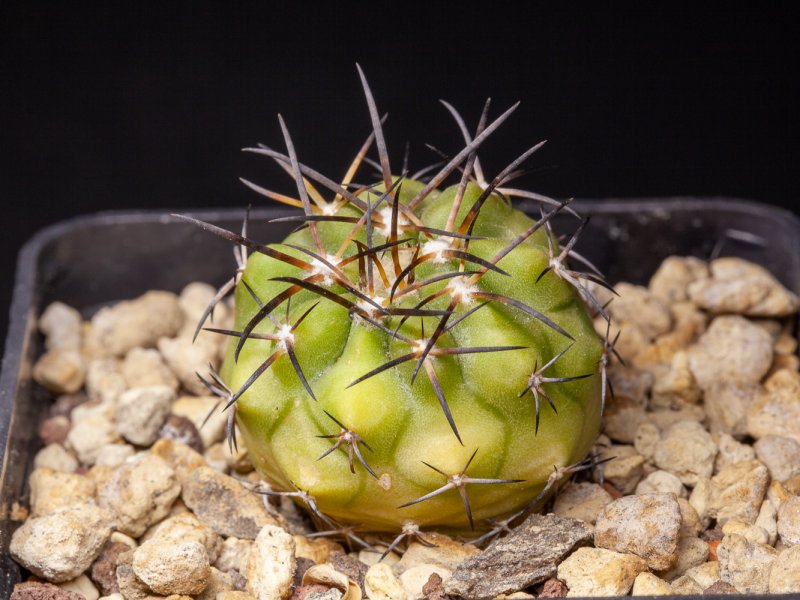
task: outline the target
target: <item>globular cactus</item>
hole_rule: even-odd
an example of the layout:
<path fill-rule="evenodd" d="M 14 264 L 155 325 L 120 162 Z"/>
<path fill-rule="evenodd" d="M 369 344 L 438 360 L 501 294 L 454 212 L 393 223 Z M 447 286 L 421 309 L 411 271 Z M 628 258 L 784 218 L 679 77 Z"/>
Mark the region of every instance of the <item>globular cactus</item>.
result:
<path fill-rule="evenodd" d="M 363 73 L 359 69 L 374 129 L 340 184 L 299 163 L 289 132 L 279 117 L 287 152 L 262 146 L 246 150 L 274 159 L 296 182 L 297 197 L 288 197 L 245 182 L 261 194 L 302 209 L 302 215 L 274 220 L 295 222 L 299 227 L 281 243 L 263 244 L 202 222 L 198 224 L 236 243 L 240 268 L 215 299 L 235 288 L 236 317 L 233 330 L 207 328 L 232 337 L 227 359 L 208 385 L 226 400 L 232 435 L 234 417 L 253 463 L 275 491 L 303 500 L 323 529 L 362 530 L 419 535 L 419 528 L 439 528 L 451 531 L 481 530 L 495 533 L 538 504 L 566 475 L 591 463 L 584 460 L 597 436 L 605 393 L 604 369 L 614 345 L 595 334 L 590 313 L 606 314 L 588 290 L 588 280 L 603 283 L 598 273 L 572 271 L 566 260 L 577 258 L 572 247 L 585 222 L 575 219 L 575 234 L 562 245 L 550 228 L 555 214 L 577 215 L 567 204 L 506 187 L 524 161 L 542 145 L 531 147 L 490 182 L 485 179 L 476 153 L 480 145 L 511 114 L 516 105 L 488 124 L 488 101 L 474 137 L 450 105 L 467 145 L 428 180 L 391 170 L 381 120 Z M 353 185 L 353 178 L 373 143 L 378 148 L 380 180 L 373 185 Z M 509 205 L 509 195 L 541 201 L 542 210 L 534 219 Z M 439 190 L 450 175 L 458 182 Z"/>

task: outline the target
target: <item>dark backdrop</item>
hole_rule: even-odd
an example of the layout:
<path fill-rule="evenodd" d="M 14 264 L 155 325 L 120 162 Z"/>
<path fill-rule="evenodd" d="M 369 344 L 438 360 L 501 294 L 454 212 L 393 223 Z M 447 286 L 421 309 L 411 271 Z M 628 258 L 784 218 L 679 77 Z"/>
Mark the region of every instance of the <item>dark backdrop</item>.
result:
<path fill-rule="evenodd" d="M 49 7 L 41 3 L 0 3 L 0 202 L 2 206 L 0 333 L 4 335 L 16 251 L 36 229 L 71 216 L 103 209 L 232 206 L 261 201 L 237 182 L 240 175 L 288 192 L 292 183 L 264 159 L 239 153 L 240 147 L 261 141 L 281 146 L 275 113 L 282 112 L 292 130 L 301 160 L 338 177 L 370 127 L 354 64 L 359 60 L 367 73 L 381 109 L 391 113 L 386 132 L 397 165 L 409 140 L 412 166 L 423 166 L 437 158 L 423 145 L 428 141 L 451 153 L 459 147 L 457 130 L 436 99 L 447 98 L 474 124 L 485 96 L 492 96 L 496 114 L 518 99 L 523 105 L 482 154 L 484 163 L 496 170 L 535 140 L 549 139 L 524 183 L 527 188 L 560 197 L 604 197 L 718 195 L 752 198 L 794 209 L 798 159 L 798 37 L 791 19 L 777 9 L 736 12 L 651 3 L 635 8 L 556 8 L 554 4 L 516 3 L 527 11 L 485 2 L 477 12 L 457 3 L 370 3 L 366 9 L 332 1 L 322 8 L 304 3 L 261 2 L 248 5 L 223 2 L 141 3 L 122 9 L 84 3 Z"/>

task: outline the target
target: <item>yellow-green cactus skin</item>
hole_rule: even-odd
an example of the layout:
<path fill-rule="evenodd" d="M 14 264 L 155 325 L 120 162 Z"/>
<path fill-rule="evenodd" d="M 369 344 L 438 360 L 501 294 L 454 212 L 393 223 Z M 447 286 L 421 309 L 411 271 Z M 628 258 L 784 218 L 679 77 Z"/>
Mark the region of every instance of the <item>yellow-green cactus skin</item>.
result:
<path fill-rule="evenodd" d="M 263 245 L 229 232 L 223 234 L 241 247 L 242 266 L 229 287 L 235 287 L 235 322 L 232 330 L 217 330 L 232 337 L 227 355 L 213 388 L 225 392 L 243 442 L 256 469 L 274 490 L 296 494 L 310 504 L 317 521 L 325 529 L 353 525 L 365 531 L 398 533 L 405 526 L 461 532 L 490 529 L 490 521 L 516 515 L 536 507 L 559 473 L 587 457 L 599 431 L 608 347 L 595 331 L 590 312 L 604 313 L 583 284 L 594 276 L 568 269 L 573 244 L 560 245 L 551 228 L 554 215 L 578 231 L 583 225 L 566 203 L 548 202 L 534 218 L 512 207 L 502 186 L 535 147 L 493 181 L 485 181 L 475 158 L 478 146 L 511 111 L 486 126 L 485 111 L 474 139 L 437 175 L 425 182 L 392 174 L 373 97 L 362 75 L 374 129 L 343 183 L 334 183 L 299 163 L 283 120 L 286 154 L 262 146 L 251 150 L 278 161 L 296 182 L 296 197 L 280 196 L 251 184 L 257 191 L 303 209 L 292 219 L 297 229 L 281 242 Z M 365 150 L 376 141 L 382 174 L 374 185 L 357 187 L 350 182 Z M 457 182 L 447 188 L 440 185 L 448 174 Z"/>

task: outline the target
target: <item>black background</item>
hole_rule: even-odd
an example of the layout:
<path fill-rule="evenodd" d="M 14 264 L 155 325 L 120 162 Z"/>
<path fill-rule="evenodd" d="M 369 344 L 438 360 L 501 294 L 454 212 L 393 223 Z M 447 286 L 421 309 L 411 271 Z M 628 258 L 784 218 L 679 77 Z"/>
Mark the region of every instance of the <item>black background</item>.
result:
<path fill-rule="evenodd" d="M 461 137 L 437 99 L 454 102 L 473 127 L 486 96 L 493 97 L 494 116 L 518 99 L 523 104 L 481 154 L 488 171 L 495 171 L 535 141 L 550 140 L 532 162 L 524 187 L 558 197 L 731 196 L 755 199 L 794 209 L 798 159 L 798 37 L 793 20 L 779 10 L 698 9 L 694 4 L 585 7 L 535 3 L 482 3 L 471 10 L 465 3 L 307 4 L 206 2 L 122 5 L 0 3 L 0 201 L 2 208 L 0 331 L 4 335 L 16 253 L 25 240 L 41 227 L 75 215 L 102 210 L 245 205 L 262 199 L 240 186 L 239 175 L 288 193 L 293 183 L 265 159 L 240 153 L 239 148 L 261 141 L 280 148 L 277 112 L 286 118 L 302 161 L 338 178 L 370 128 L 354 63 L 358 60 L 366 72 L 381 110 L 391 113 L 386 128 L 395 166 L 401 162 L 406 141 L 411 141 L 411 166 L 422 167 L 438 158 L 424 146 L 427 141 L 448 152 L 458 151 Z"/>

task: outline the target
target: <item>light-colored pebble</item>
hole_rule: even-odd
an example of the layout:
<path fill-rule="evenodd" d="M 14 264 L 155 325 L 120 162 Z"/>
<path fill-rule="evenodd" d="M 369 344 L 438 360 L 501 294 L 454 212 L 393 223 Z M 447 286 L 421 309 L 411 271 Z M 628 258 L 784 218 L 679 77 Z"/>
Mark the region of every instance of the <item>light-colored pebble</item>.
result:
<path fill-rule="evenodd" d="M 260 600 L 271 600 L 284 599 L 290 596 L 296 565 L 294 554 L 295 546 L 292 536 L 279 527 L 272 525 L 264 525 L 258 534 L 248 556 L 246 569 L 247 585 L 247 591 Z"/>
<path fill-rule="evenodd" d="M 786 593 L 796 593 L 800 592 L 800 545 L 796 545 L 784 550 L 778 555 L 772 565 L 769 575 L 768 591 L 773 594 Z"/>
<path fill-rule="evenodd" d="M 394 572 L 399 575 L 410 568 L 420 565 L 434 565 L 451 572 L 462 562 L 468 558 L 479 553 L 479 549 L 472 545 L 461 543 L 443 534 L 432 532 L 423 534 L 425 541 L 435 545 L 431 546 L 415 541 L 411 542 L 402 557 L 393 567 Z"/>
<path fill-rule="evenodd" d="M 781 541 L 788 545 L 796 545 L 800 544 L 800 496 L 793 496 L 783 503 L 777 513 L 777 531 Z"/>
<path fill-rule="evenodd" d="M 114 468 L 120 466 L 135 454 L 135 450 L 132 445 L 123 443 L 115 443 L 113 444 L 106 444 L 99 449 L 96 456 L 95 465 Z"/>
<path fill-rule="evenodd" d="M 220 399 L 214 396 L 179 396 L 172 406 L 172 413 L 189 419 L 197 428 L 206 449 L 216 443 L 221 442 L 225 439 L 228 413 L 222 410 Z"/>
<path fill-rule="evenodd" d="M 684 350 L 675 353 L 672 358 L 669 370 L 661 377 L 657 378 L 653 386 L 651 398 L 651 405 L 655 407 L 676 409 L 688 404 L 696 404 L 702 397 L 702 393 L 689 367 L 689 356 Z"/>
<path fill-rule="evenodd" d="M 112 519 L 108 512 L 92 504 L 81 504 L 40 517 L 29 518 L 12 535 L 9 550 L 14 559 L 37 576 L 56 583 L 72 580 L 86 571 L 97 556 L 110 535 Z"/>
<path fill-rule="evenodd" d="M 710 586 L 720 579 L 719 561 L 709 561 L 691 568 L 686 571 L 685 574 L 693 579 L 704 589 Z"/>
<path fill-rule="evenodd" d="M 763 528 L 757 525 L 748 523 L 738 518 L 731 518 L 722 527 L 722 533 L 726 535 L 737 534 L 752 542 L 769 545 L 769 535 Z"/>
<path fill-rule="evenodd" d="M 699 423 L 692 421 L 683 421 L 674 424 L 666 431 L 656 446 L 653 458 L 656 465 L 660 468 L 674 474 L 687 486 L 694 486 L 698 480 L 710 477 L 713 472 L 714 462 L 717 452 L 717 447 L 710 435 Z"/>
<path fill-rule="evenodd" d="M 753 460 L 756 454 L 752 446 L 738 441 L 730 435 L 726 433 L 720 433 L 717 438 L 717 444 L 719 451 L 715 461 L 714 470 L 717 473 L 729 466 L 736 463 Z"/>
<path fill-rule="evenodd" d="M 81 343 L 82 317 L 77 310 L 61 302 L 57 301 L 48 305 L 40 317 L 38 323 L 39 329 L 45 337 L 45 348 L 49 350 L 57 348 L 67 348 L 80 351 Z"/>
<path fill-rule="evenodd" d="M 699 306 L 713 313 L 734 313 L 754 317 L 786 316 L 797 311 L 798 299 L 796 295 L 786 289 L 764 268 L 751 262 L 733 257 L 724 257 L 712 261 L 710 265 L 711 277 L 698 280 L 688 285 L 688 296 Z"/>
<path fill-rule="evenodd" d="M 635 434 L 633 442 L 635 448 L 637 452 L 648 460 L 652 459 L 657 445 L 661 438 L 660 429 L 651 422 L 643 422 L 638 427 Z"/>
<path fill-rule="evenodd" d="M 712 434 L 726 433 L 736 437 L 743 437 L 747 432 L 747 419 L 751 406 L 766 393 L 758 382 L 736 382 L 721 380 L 713 383 L 705 389 L 704 398 L 704 404 L 709 424 L 709 428 Z"/>
<path fill-rule="evenodd" d="M 771 376 L 765 383 L 766 392 L 751 405 L 747 415 L 746 427 L 748 433 L 757 439 L 771 435 L 788 437 L 800 443 L 800 393 L 798 393 L 797 375 L 784 370 L 780 370 Z"/>
<path fill-rule="evenodd" d="M 265 525 L 276 526 L 276 521 L 267 511 L 260 497 L 247 490 L 240 482 L 209 467 L 199 467 L 193 471 L 184 484 L 182 497 L 185 503 L 199 518 L 212 527 L 221 535 L 254 540 Z"/>
<path fill-rule="evenodd" d="M 344 548 L 339 544 L 330 539 L 323 537 L 311 539 L 301 535 L 294 535 L 293 538 L 295 542 L 295 556 L 298 558 L 306 558 L 312 560 L 318 564 L 329 563 L 332 553 L 345 553 Z"/>
<path fill-rule="evenodd" d="M 88 503 L 92 503 L 95 490 L 95 484 L 90 478 L 80 474 L 57 471 L 46 468 L 34 469 L 29 478 L 31 515 L 35 517 L 47 514 L 73 506 Z"/>
<path fill-rule="evenodd" d="M 406 593 L 402 585 L 393 572 L 390 566 L 384 563 L 376 563 L 369 567 L 365 577 L 365 590 L 367 597 L 371 600 L 407 600 Z"/>
<path fill-rule="evenodd" d="M 183 386 L 192 393 L 198 395 L 208 393 L 208 389 L 197 376 L 197 373 L 206 374 L 208 370 L 208 365 L 217 363 L 217 349 L 205 345 L 192 343 L 191 337 L 184 337 L 172 338 L 164 337 L 158 340 L 158 349 L 172 372 L 176 375 Z"/>
<path fill-rule="evenodd" d="M 652 573 L 645 571 L 637 575 L 634 581 L 630 596 L 653 596 L 672 595 L 672 590 L 670 584 Z"/>
<path fill-rule="evenodd" d="M 203 544 L 193 540 L 163 540 L 157 537 L 153 537 L 139 546 L 133 553 L 132 569 L 137 577 L 156 593 L 164 596 L 172 594 L 195 595 L 203 591 L 208 584 L 210 576 L 210 564 L 208 555 Z"/>
<path fill-rule="evenodd" d="M 713 320 L 706 331 L 689 351 L 689 362 L 691 370 L 700 387 L 705 390 L 719 380 L 752 383 L 758 383 L 771 367 L 773 353 L 771 336 L 760 327 L 742 317 L 735 316 L 719 316 Z"/>
<path fill-rule="evenodd" d="M 588 548 L 584 547 L 575 551 L 558 566 L 558 578 L 565 582 L 569 589 L 568 597 L 599 596 L 623 596 L 629 592 L 636 577 L 647 569 L 646 561 L 633 554 L 624 554 L 601 548 Z"/>
<path fill-rule="evenodd" d="M 119 361 L 114 358 L 107 357 L 94 359 L 89 362 L 86 378 L 86 392 L 90 399 L 106 403 L 114 403 L 127 388 L 127 383 L 121 371 Z M 73 419 L 77 418 L 73 413 Z"/>
<path fill-rule="evenodd" d="M 635 494 L 668 493 L 672 493 L 677 497 L 688 498 L 688 493 L 679 478 L 670 472 L 662 470 L 656 470 L 645 477 L 636 487 Z"/>
<path fill-rule="evenodd" d="M 450 578 L 453 572 L 438 565 L 428 564 L 419 564 L 405 570 L 400 576 L 400 582 L 407 595 L 410 600 L 421 600 L 425 597 L 421 590 L 427 582 L 431 574 L 435 573 L 439 575 L 443 582 Z"/>
<path fill-rule="evenodd" d="M 175 294 L 162 291 L 150 291 L 136 299 L 117 303 L 113 306 L 104 308 L 97 312 L 92 319 L 86 342 L 93 352 L 101 356 L 122 356 L 135 347 L 154 347 L 159 338 L 175 336 L 183 325 L 184 316 Z"/>
<path fill-rule="evenodd" d="M 688 299 L 687 287 L 696 280 L 708 277 L 709 272 L 707 263 L 695 257 L 670 256 L 663 260 L 656 271 L 652 276 L 648 285 L 651 293 L 670 304 Z"/>
<path fill-rule="evenodd" d="M 800 474 L 800 442 L 792 438 L 773 435 L 767 435 L 756 441 L 753 447 L 759 460 L 765 464 L 769 470 L 772 479 L 783 481 Z"/>
<path fill-rule="evenodd" d="M 153 444 L 158 437 L 158 432 L 169 414 L 175 395 L 173 388 L 163 385 L 132 388 L 121 394 L 117 404 L 116 420 L 119 433 L 130 443 L 141 446 L 148 446 Z"/>
<path fill-rule="evenodd" d="M 219 442 L 208 447 L 203 454 L 203 458 L 210 467 L 222 473 L 228 474 L 229 470 L 229 466 L 225 456 L 225 443 Z"/>
<path fill-rule="evenodd" d="M 733 464 L 725 468 L 709 480 L 701 480 L 691 493 L 689 500 L 702 519 L 715 518 L 720 526 L 731 518 L 738 517 L 749 523 L 754 523 L 758 515 L 769 481 L 769 475 L 765 466 L 756 460 Z"/>
<path fill-rule="evenodd" d="M 663 409 L 657 409 L 647 413 L 647 421 L 653 424 L 661 431 L 665 431 L 677 423 L 684 421 L 691 421 L 700 422 L 704 421 L 706 416 L 703 407 L 698 405 L 687 405 L 677 410 Z"/>
<path fill-rule="evenodd" d="M 638 454 L 633 446 L 627 445 L 613 445 L 601 450 L 601 458 L 615 457 L 602 465 L 603 478 L 612 484 L 617 489 L 624 494 L 631 494 L 643 476 L 644 472 L 643 468 L 645 461 L 644 457 Z"/>
<path fill-rule="evenodd" d="M 681 514 L 681 527 L 679 533 L 679 538 L 686 537 L 696 537 L 702 532 L 705 527 L 694 507 L 690 504 L 688 500 L 683 498 L 677 498 Z"/>
<path fill-rule="evenodd" d="M 148 527 L 166 517 L 175 499 L 179 496 L 181 489 L 174 472 L 165 461 L 149 453 L 144 453 L 115 469 L 109 480 L 98 491 L 98 501 L 100 505 L 113 511 L 116 516 L 117 529 L 133 537 L 140 537 Z"/>
<path fill-rule="evenodd" d="M 767 536 L 767 544 L 774 546 L 777 539 L 777 510 L 770 501 L 767 499 L 762 502 L 760 510 L 757 518 L 755 524 L 766 532 Z"/>
<path fill-rule="evenodd" d="M 173 515 L 153 526 L 143 535 L 140 541 L 144 542 L 152 539 L 158 539 L 161 543 L 187 541 L 195 541 L 203 545 L 209 557 L 211 563 L 216 561 L 221 550 L 223 542 L 221 537 L 208 525 L 199 520 L 193 513 L 187 511 Z"/>
<path fill-rule="evenodd" d="M 643 558 L 652 570 L 667 570 L 677 559 L 677 548 L 681 519 L 680 509 L 674 494 L 644 494 L 624 497 L 616 500 L 605 507 L 598 517 L 595 528 L 595 546 L 624 553 L 632 553 Z"/>
<path fill-rule="evenodd" d="M 721 580 L 731 584 L 741 593 L 752 594 L 762 594 L 768 592 L 768 583 L 770 570 L 773 563 L 778 554 L 776 550 L 769 546 L 752 542 L 741 536 L 733 534 L 724 537 L 717 548 L 717 555 L 719 559 L 720 573 Z"/>
<path fill-rule="evenodd" d="M 74 422 L 66 441 L 68 447 L 75 451 L 81 463 L 93 466 L 100 451 L 106 445 L 120 440 L 115 421 L 115 410 L 112 404 L 102 404 L 85 411 L 79 419 L 74 417 Z"/>
<path fill-rule="evenodd" d="M 121 366 L 121 372 L 129 388 L 137 388 L 161 385 L 169 387 L 177 392 L 179 381 L 166 364 L 157 349 L 148 349 L 137 347 L 132 349 L 127 353 Z"/>
<path fill-rule="evenodd" d="M 672 325 L 672 317 L 667 304 L 660 298 L 651 293 L 647 288 L 626 283 L 620 283 L 615 286 L 615 291 L 619 294 L 609 306 L 607 310 L 616 322 L 627 321 L 635 323 L 650 340 L 658 335 L 668 332 Z"/>
<path fill-rule="evenodd" d="M 687 575 L 682 575 L 670 583 L 674 595 L 687 595 L 698 596 L 702 594 L 703 590 L 702 586 L 689 576 Z"/>
<path fill-rule="evenodd" d="M 80 594 L 87 600 L 98 600 L 100 596 L 100 593 L 97 588 L 85 574 L 83 574 L 72 580 L 57 585 L 64 590 Z"/>
<path fill-rule="evenodd" d="M 581 520 L 594 526 L 600 512 L 614 499 L 600 484 L 588 482 L 579 483 L 570 483 L 560 490 L 556 498 L 553 508 L 553 512 L 558 515 Z"/>
<path fill-rule="evenodd" d="M 47 445 L 43 448 L 35 455 L 33 464 L 35 469 L 40 468 L 49 468 L 57 471 L 66 472 L 73 472 L 79 465 L 77 458 L 60 444 L 55 443 Z"/>
<path fill-rule="evenodd" d="M 230 574 L 221 571 L 216 568 L 211 567 L 207 586 L 202 593 L 196 596 L 196 600 L 217 600 L 218 596 L 223 593 L 229 592 L 234 590 L 233 580 Z"/>
<path fill-rule="evenodd" d="M 638 429 L 648 419 L 643 405 L 635 401 L 622 397 L 617 397 L 615 389 L 615 397 L 607 399 L 607 405 L 603 420 L 603 429 L 606 435 L 615 441 L 627 444 L 633 443 Z"/>
<path fill-rule="evenodd" d="M 221 571 L 226 572 L 234 570 L 240 573 L 244 572 L 246 565 L 246 559 L 249 553 L 253 543 L 251 540 L 244 540 L 231 536 L 224 540 L 220 548 L 219 555 L 213 565 Z"/>
<path fill-rule="evenodd" d="M 35 381 L 50 391 L 57 394 L 75 393 L 82 388 L 86 377 L 86 364 L 79 350 L 65 347 L 57 347 L 48 351 L 39 358 L 34 366 L 33 377 Z"/>
<path fill-rule="evenodd" d="M 667 570 L 659 572 L 659 575 L 668 581 L 672 581 L 687 573 L 688 570 L 703 564 L 707 561 L 709 554 L 709 548 L 707 543 L 699 538 L 695 537 L 684 537 L 679 539 L 677 547 L 677 559 L 673 565 Z"/>

